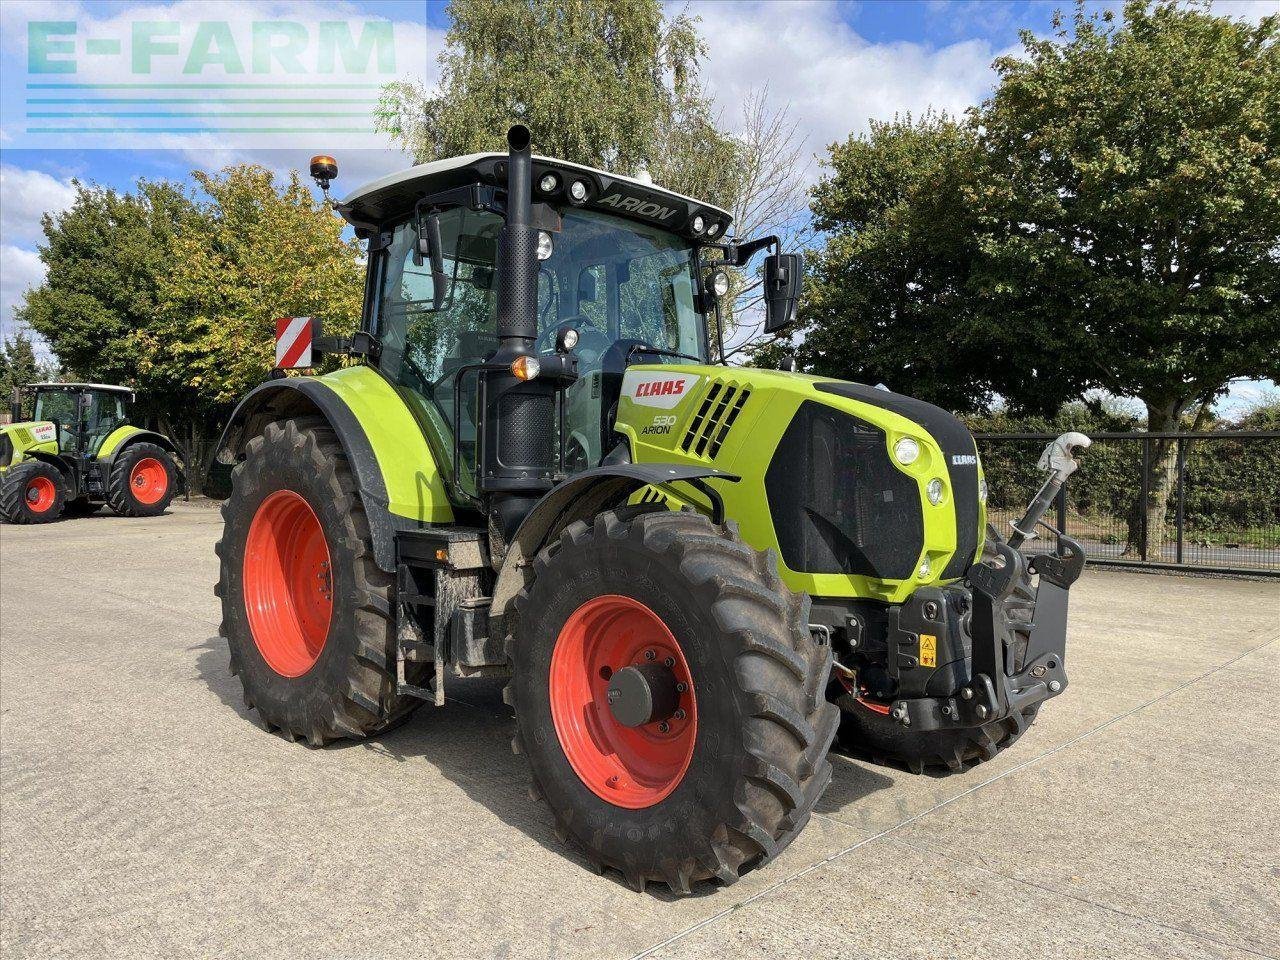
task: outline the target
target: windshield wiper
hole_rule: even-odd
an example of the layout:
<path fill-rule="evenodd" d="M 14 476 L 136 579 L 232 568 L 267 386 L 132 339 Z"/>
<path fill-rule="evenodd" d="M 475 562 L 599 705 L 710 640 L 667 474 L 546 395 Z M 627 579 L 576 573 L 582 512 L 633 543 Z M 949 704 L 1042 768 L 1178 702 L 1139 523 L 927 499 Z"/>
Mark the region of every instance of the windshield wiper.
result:
<path fill-rule="evenodd" d="M 648 346 L 641 344 L 635 344 L 628 350 L 624 365 L 629 366 L 633 355 L 639 353 L 661 356 L 672 356 L 691 360 L 701 365 L 705 365 L 709 362 L 702 358 L 673 350 Z"/>

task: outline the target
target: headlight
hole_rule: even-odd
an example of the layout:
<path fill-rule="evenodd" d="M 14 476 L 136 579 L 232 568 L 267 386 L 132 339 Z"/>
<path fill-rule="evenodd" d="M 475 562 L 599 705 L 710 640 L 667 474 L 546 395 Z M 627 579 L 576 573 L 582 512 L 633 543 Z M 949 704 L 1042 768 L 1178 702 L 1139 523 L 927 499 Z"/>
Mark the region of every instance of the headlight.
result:
<path fill-rule="evenodd" d="M 554 174 L 548 173 L 541 178 L 539 185 L 540 190 L 545 193 L 551 193 L 558 187 L 558 179 Z"/>
<path fill-rule="evenodd" d="M 978 491 L 980 502 L 986 504 L 988 497 L 988 489 L 986 480 L 984 478 L 979 480 Z"/>
<path fill-rule="evenodd" d="M 537 247 L 537 257 L 539 261 L 544 261 L 550 258 L 553 253 L 553 242 L 552 235 L 546 231 L 539 231 Z"/>
<path fill-rule="evenodd" d="M 941 478 L 934 478 L 927 484 L 927 495 L 929 500 L 932 505 L 937 506 L 942 502 L 943 496 L 943 484 Z"/>
<path fill-rule="evenodd" d="M 569 187 L 569 193 L 571 198 L 576 201 L 581 202 L 586 199 L 588 192 L 587 184 L 581 180 L 574 180 Z"/>
<path fill-rule="evenodd" d="M 905 466 L 911 464 L 917 460 L 919 455 L 919 444 L 913 439 L 905 437 L 896 442 L 894 446 L 894 454 L 895 458 L 900 464 Z"/>
<path fill-rule="evenodd" d="M 697 215 L 693 218 L 691 226 L 692 230 L 695 234 L 700 234 L 704 232 L 705 226 L 705 220 L 701 215 Z"/>
<path fill-rule="evenodd" d="M 723 297 L 728 293 L 730 285 L 729 277 L 727 273 L 718 269 L 712 274 L 711 281 L 711 286 L 713 291 L 717 297 Z"/>
<path fill-rule="evenodd" d="M 712 223 L 707 229 L 707 235 L 710 237 L 714 237 L 719 231 L 720 227 L 718 223 Z"/>
<path fill-rule="evenodd" d="M 932 572 L 930 560 L 926 557 L 920 564 L 917 573 L 918 579 L 925 580 L 929 578 Z"/>

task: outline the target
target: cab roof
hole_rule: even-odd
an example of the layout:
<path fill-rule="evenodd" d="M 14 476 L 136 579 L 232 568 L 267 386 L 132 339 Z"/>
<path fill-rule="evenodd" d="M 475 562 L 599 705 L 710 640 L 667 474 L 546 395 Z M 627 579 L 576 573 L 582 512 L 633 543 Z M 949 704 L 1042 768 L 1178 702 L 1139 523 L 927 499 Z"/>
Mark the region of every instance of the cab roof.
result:
<path fill-rule="evenodd" d="M 71 390 L 95 390 L 108 391 L 132 394 L 136 392 L 131 388 L 118 385 L 112 385 L 96 383 L 72 382 L 43 382 L 29 384 L 29 388 L 37 388 Z"/>
<path fill-rule="evenodd" d="M 676 232 L 713 241 L 723 241 L 732 216 L 720 207 L 629 177 L 553 158 L 533 156 L 533 200 L 561 206 L 572 204 L 566 189 L 577 179 L 587 185 L 587 197 L 579 205 L 657 226 Z M 380 178 L 355 189 L 337 209 L 353 225 L 367 230 L 410 213 L 420 198 L 451 188 L 475 184 L 505 188 L 507 153 L 479 153 L 421 164 Z M 549 173 L 556 177 L 556 185 L 550 192 L 541 190 L 541 182 Z M 702 217 L 703 233 L 693 233 L 694 217 Z"/>

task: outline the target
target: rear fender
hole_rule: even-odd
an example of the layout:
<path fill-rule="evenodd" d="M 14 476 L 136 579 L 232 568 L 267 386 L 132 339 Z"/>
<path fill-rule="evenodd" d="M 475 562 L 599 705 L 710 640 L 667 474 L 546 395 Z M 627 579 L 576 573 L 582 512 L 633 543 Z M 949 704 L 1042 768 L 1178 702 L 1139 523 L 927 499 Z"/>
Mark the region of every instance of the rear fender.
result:
<path fill-rule="evenodd" d="M 175 464 L 179 454 L 177 449 L 170 439 L 157 432 L 129 426 L 125 426 L 118 429 L 108 436 L 100 448 L 97 459 L 102 465 L 103 477 L 108 476 L 117 457 L 126 449 L 136 443 L 145 442 L 159 446 L 174 456 Z"/>
<path fill-rule="evenodd" d="M 692 484 L 704 495 L 712 493 L 712 513 L 719 512 L 718 497 L 705 482 L 708 478 L 737 483 L 738 477 L 712 468 L 666 463 L 608 465 L 582 472 L 548 492 L 534 507 L 520 525 L 499 567 L 490 610 L 491 619 L 496 617 L 498 629 L 506 629 L 505 619 L 515 598 L 532 577 L 532 558 L 560 535 L 567 526 L 578 520 L 588 520 L 603 511 L 618 507 L 643 488 L 681 482 Z"/>
<path fill-rule="evenodd" d="M 398 530 L 419 529 L 428 524 L 450 522 L 454 519 L 435 461 L 403 398 L 377 373 L 365 367 L 351 367 L 323 377 L 287 377 L 262 384 L 245 396 L 233 413 L 211 459 L 207 481 L 213 495 L 224 496 L 230 493 L 230 467 L 242 459 L 248 442 L 263 431 L 268 422 L 298 416 L 319 415 L 332 427 L 350 466 L 371 528 L 375 560 L 380 569 L 393 574 L 396 569 L 395 535 Z"/>

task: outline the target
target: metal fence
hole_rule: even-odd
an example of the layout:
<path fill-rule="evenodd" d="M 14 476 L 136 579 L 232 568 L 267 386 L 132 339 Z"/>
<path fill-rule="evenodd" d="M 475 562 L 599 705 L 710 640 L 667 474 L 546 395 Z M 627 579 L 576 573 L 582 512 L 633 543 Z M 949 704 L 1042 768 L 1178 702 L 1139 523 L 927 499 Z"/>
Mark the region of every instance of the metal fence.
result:
<path fill-rule="evenodd" d="M 1079 455 L 1080 468 L 1070 479 L 1045 520 L 1083 545 L 1090 562 L 1280 577 L 1280 431 L 1233 431 L 1198 433 L 1092 433 L 1093 445 Z M 1019 516 L 1043 477 L 1034 467 L 1046 444 L 1055 437 L 1049 434 L 987 434 L 976 437 L 989 489 L 988 518 L 1004 533 L 1009 521 Z M 1045 550 L 1045 540 L 1028 542 L 1024 551 Z"/>

